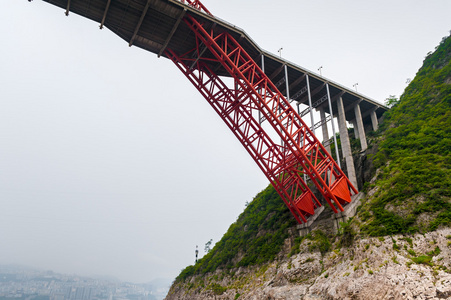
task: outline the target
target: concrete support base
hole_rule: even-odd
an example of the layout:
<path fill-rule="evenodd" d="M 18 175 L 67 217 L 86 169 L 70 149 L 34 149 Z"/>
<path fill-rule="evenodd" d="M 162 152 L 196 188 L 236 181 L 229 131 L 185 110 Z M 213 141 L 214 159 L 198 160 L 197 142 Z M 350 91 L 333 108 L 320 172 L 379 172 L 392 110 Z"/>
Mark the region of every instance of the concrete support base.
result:
<path fill-rule="evenodd" d="M 335 234 L 339 232 L 338 231 L 340 227 L 340 223 L 343 223 L 348 221 L 351 217 L 355 216 L 356 211 L 357 207 L 361 204 L 361 200 L 364 198 L 365 194 L 361 192 L 351 197 L 352 201 L 347 205 L 344 207 L 344 211 L 336 214 L 333 214 L 331 219 L 334 225 Z"/>
<path fill-rule="evenodd" d="M 307 223 L 297 225 L 297 227 L 296 227 L 298 231 L 300 236 L 304 236 L 308 235 L 311 231 L 311 226 L 313 223 L 323 211 L 324 210 L 324 206 L 320 206 L 316 211 L 314 215 L 313 215 L 309 218 Z"/>

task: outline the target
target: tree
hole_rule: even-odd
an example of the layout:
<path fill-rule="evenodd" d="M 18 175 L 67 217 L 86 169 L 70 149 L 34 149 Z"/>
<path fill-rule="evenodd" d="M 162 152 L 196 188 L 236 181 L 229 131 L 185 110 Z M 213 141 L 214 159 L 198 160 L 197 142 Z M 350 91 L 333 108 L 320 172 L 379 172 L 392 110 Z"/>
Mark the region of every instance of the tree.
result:
<path fill-rule="evenodd" d="M 394 95 L 390 95 L 389 97 L 385 99 L 385 105 L 390 108 L 391 108 L 399 102 L 399 99 Z"/>
<path fill-rule="evenodd" d="M 212 241 L 214 240 L 210 239 L 205 245 L 204 251 L 206 252 L 204 253 L 209 253 L 211 250 Z"/>

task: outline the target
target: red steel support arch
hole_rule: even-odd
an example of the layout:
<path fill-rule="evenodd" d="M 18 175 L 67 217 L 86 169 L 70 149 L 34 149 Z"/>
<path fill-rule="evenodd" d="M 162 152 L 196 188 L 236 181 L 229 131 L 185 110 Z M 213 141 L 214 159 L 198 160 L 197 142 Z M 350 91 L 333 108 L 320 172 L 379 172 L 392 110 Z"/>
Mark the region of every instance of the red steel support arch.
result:
<path fill-rule="evenodd" d="M 240 94 L 230 88 L 207 66 L 205 62 L 198 60 L 195 68 L 190 68 L 191 63 L 193 62 L 192 51 L 185 53 L 182 57 L 175 54 L 172 50 L 168 50 L 167 55 L 179 68 L 204 97 L 232 131 L 270 180 L 298 222 L 305 222 L 310 211 L 304 211 L 291 200 L 296 199 L 296 194 L 305 194 L 314 199 L 316 204 L 320 205 L 318 201 L 307 187 L 298 172 L 294 172 L 290 169 L 283 170 L 283 154 L 279 146 L 274 143 L 258 122 L 252 115 L 252 110 L 259 109 L 248 99 L 240 99 Z M 274 176 L 282 172 L 286 172 L 286 176 Z"/>
<path fill-rule="evenodd" d="M 299 223 L 306 222 L 309 216 L 315 214 L 315 209 L 321 205 L 302 178 L 307 175 L 331 207 L 334 212 L 343 211 L 343 206 L 351 201 L 351 194 L 359 193 L 330 155 L 286 99 L 256 63 L 232 36 L 226 32 L 216 32 L 212 29 L 207 31 L 200 22 L 190 15 L 183 19 L 196 36 L 196 47 L 185 53 L 176 53 L 169 49 L 165 53 L 178 67 L 211 105 L 243 145 L 272 184 Z M 220 63 L 233 79 L 233 87 L 228 86 L 209 66 L 212 62 Z M 271 126 L 272 130 L 281 138 L 280 143 L 275 143 L 261 125 L 255 116 L 257 112 L 261 113 Z M 205 46 L 209 53 L 205 53 Z M 201 2 L 196 1 L 196 6 Z"/>

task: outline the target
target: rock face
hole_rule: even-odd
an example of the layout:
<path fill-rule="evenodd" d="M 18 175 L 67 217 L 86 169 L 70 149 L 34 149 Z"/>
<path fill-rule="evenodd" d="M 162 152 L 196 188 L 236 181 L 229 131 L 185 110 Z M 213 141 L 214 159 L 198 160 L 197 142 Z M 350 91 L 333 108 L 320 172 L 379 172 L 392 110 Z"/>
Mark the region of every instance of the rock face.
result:
<path fill-rule="evenodd" d="M 166 300 L 181 299 L 301 299 L 307 300 L 328 299 L 451 299 L 451 228 L 443 228 L 432 232 L 407 236 L 398 236 L 379 238 L 370 238 L 357 240 L 348 248 L 337 248 L 323 254 L 318 251 L 312 251 L 312 240 L 304 239 L 300 246 L 300 253 L 289 257 L 285 254 L 272 263 L 256 267 L 242 268 L 226 271 L 218 270 L 214 273 L 190 277 L 183 282 L 175 282 L 167 295 Z"/>

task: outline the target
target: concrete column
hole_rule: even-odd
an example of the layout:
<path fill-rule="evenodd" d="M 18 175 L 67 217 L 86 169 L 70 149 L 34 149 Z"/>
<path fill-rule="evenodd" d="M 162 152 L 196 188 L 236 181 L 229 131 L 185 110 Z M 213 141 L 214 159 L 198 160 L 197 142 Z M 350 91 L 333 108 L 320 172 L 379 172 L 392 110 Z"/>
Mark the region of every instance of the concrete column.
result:
<path fill-rule="evenodd" d="M 338 118 L 340 137 L 343 157 L 345 158 L 348 176 L 348 178 L 355 187 L 359 186 L 357 184 L 354 165 L 353 160 L 350 144 L 347 128 L 344 107 L 342 98 L 338 97 L 337 101 L 338 113 Z"/>
<path fill-rule="evenodd" d="M 359 139 L 359 134 L 356 120 L 355 118 L 353 121 L 352 119 L 352 122 L 354 130 L 354 135 L 356 139 Z"/>
<path fill-rule="evenodd" d="M 334 114 L 333 112 L 331 99 L 330 95 L 329 86 L 327 82 L 326 84 L 326 88 L 328 101 L 329 109 L 331 117 L 331 122 L 333 134 L 334 144 L 335 144 L 336 156 L 336 160 L 340 168 L 341 168 L 341 164 L 340 159 L 338 146 L 337 142 L 335 129 L 333 116 Z"/>
<path fill-rule="evenodd" d="M 325 111 L 323 107 L 320 107 L 319 109 L 321 121 L 322 123 L 321 127 L 322 129 L 323 141 L 328 140 L 329 140 L 330 136 L 329 136 L 327 124 L 326 119 Z M 331 154 L 331 151 L 330 144 L 326 146 L 325 147 L 329 154 Z"/>
<path fill-rule="evenodd" d="M 355 118 L 357 125 L 359 136 L 360 141 L 361 145 L 361 150 L 363 151 L 367 149 L 368 148 L 366 138 L 363 122 L 361 114 L 360 106 L 361 105 L 357 104 L 354 106 Z"/>
<path fill-rule="evenodd" d="M 307 88 L 308 93 L 309 105 L 311 121 L 311 126 L 313 134 L 315 134 L 314 122 L 313 109 L 312 105 L 311 94 L 309 82 L 309 78 L 308 74 L 306 74 L 306 78 Z"/>
<path fill-rule="evenodd" d="M 376 131 L 378 128 L 378 121 L 377 117 L 376 112 L 375 110 L 372 110 L 370 116 L 371 116 L 372 126 L 374 131 Z"/>
<path fill-rule="evenodd" d="M 327 124 L 326 119 L 325 111 L 323 107 L 319 107 L 320 116 L 322 124 L 321 126 L 322 130 L 323 137 L 323 141 L 328 140 L 329 140 L 329 136 Z M 332 155 L 330 144 L 326 145 L 328 146 L 325 146 L 326 151 L 331 155 Z M 331 170 L 330 172 L 329 170 L 327 175 L 330 179 L 331 174 Z M 331 181 L 334 181 L 335 179 L 336 178 L 332 175 L 333 177 Z M 331 120 L 333 123 L 333 119 L 331 116 Z"/>

